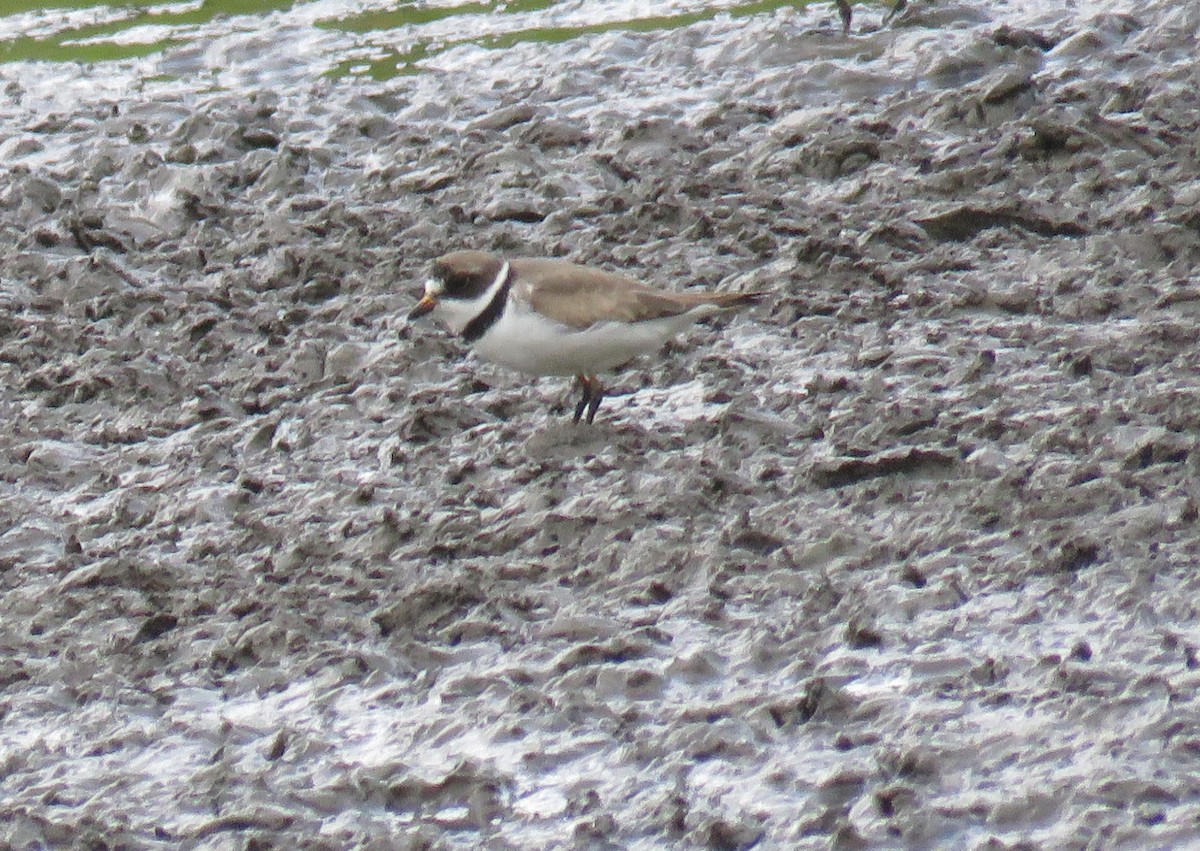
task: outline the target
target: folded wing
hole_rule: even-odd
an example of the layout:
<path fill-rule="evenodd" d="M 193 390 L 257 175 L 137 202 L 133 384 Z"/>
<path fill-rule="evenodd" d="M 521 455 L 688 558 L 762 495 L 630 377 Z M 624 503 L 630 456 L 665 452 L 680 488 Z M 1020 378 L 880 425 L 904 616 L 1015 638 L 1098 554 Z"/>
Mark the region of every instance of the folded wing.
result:
<path fill-rule="evenodd" d="M 511 261 L 515 277 L 511 293 L 518 299 L 527 302 L 534 310 L 569 327 L 582 330 L 603 322 L 641 322 L 681 315 L 705 305 L 720 309 L 750 303 L 759 297 L 761 293 L 676 293 L 652 289 L 631 278 L 558 260 L 524 258 Z M 531 277 L 536 279 L 536 286 L 531 285 Z"/>

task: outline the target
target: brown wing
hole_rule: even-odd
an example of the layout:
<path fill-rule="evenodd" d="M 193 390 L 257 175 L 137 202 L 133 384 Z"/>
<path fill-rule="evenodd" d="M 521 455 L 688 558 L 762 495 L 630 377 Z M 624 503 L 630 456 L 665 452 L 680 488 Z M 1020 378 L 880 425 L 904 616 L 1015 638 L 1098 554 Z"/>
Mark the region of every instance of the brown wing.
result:
<path fill-rule="evenodd" d="M 512 291 L 516 297 L 527 302 L 538 312 L 570 327 L 582 330 L 596 324 L 610 321 L 637 322 L 679 315 L 705 303 L 723 307 L 747 302 L 750 297 L 734 294 L 675 293 L 652 289 L 631 278 L 578 265 L 566 261 L 536 258 L 520 258 L 511 261 L 515 278 Z"/>

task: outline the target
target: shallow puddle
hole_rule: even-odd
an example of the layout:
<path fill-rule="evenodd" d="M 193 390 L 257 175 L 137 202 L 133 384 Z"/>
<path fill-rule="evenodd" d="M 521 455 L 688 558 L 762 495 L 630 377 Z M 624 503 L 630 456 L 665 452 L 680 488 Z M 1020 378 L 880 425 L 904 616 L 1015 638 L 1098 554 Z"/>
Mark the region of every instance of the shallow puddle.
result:
<path fill-rule="evenodd" d="M 305 66 L 313 75 L 366 76 L 379 80 L 419 72 L 424 59 L 465 43 L 501 50 L 523 42 L 558 43 L 590 34 L 614 31 L 648 32 L 673 29 L 722 16 L 743 17 L 802 7 L 806 0 L 677 0 L 662 3 L 531 0 L 449 3 L 407 2 L 354 3 L 349 0 L 194 0 L 164 3 L 139 0 L 117 4 L 28 0 L 7 5 L 9 13 L 0 18 L 0 62 L 38 61 L 71 62 L 128 61 L 204 44 L 219 45 L 265 37 L 264 48 L 236 61 Z M 165 74 L 187 73 L 187 62 Z"/>

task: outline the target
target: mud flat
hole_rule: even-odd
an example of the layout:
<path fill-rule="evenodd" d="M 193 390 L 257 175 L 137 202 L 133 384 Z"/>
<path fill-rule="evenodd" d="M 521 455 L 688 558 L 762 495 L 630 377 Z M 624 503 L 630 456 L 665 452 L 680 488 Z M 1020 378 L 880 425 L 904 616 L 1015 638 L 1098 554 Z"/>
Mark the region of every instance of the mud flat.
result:
<path fill-rule="evenodd" d="M 0 820 L 0 848 L 478 848 L 1169 847 L 1200 841 L 1200 591 L 1196 438 L 1200 427 L 1200 193 L 1197 6 L 957 2 L 915 7 L 889 29 L 866 7 L 845 39 L 822 9 L 705 22 L 665 34 L 608 33 L 563 44 L 446 51 L 416 78 L 227 92 L 166 83 L 76 99 L 3 68 L 0 217 Z M 570 388 L 477 365 L 437 328 L 403 321 L 432 257 L 462 246 L 573 257 L 667 285 L 770 289 L 767 304 L 671 344 L 668 357 L 623 372 L 594 429 L 569 427 Z"/>

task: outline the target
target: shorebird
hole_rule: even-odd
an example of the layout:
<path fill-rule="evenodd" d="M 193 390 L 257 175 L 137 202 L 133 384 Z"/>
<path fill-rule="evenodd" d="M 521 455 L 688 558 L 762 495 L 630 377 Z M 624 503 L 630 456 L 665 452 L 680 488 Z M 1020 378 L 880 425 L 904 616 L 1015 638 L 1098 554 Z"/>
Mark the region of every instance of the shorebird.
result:
<path fill-rule="evenodd" d="M 431 313 L 464 341 L 479 358 L 532 375 L 574 376 L 583 393 L 574 411 L 574 420 L 592 423 L 604 397 L 604 387 L 597 374 L 621 367 L 638 356 L 657 352 L 667 340 L 706 315 L 755 302 L 763 293 L 723 293 L 673 292 L 654 289 L 626 276 L 557 259 L 516 257 L 508 259 L 489 252 L 468 250 L 449 253 L 435 260 L 421 299 L 408 316 L 410 321 Z"/>

